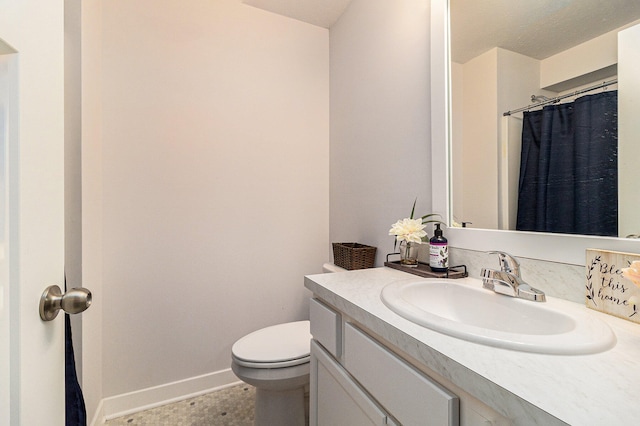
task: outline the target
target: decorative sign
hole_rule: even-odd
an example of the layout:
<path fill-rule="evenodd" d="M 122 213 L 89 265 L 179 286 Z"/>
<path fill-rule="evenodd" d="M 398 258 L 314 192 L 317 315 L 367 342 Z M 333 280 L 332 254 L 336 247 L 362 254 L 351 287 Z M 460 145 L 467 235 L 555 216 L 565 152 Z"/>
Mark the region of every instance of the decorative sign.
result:
<path fill-rule="evenodd" d="M 592 249 L 586 249 L 586 306 L 590 308 L 634 322 L 640 323 L 640 306 L 636 306 L 634 302 L 640 305 L 640 289 L 627 279 L 622 276 L 621 268 L 628 268 L 632 261 L 640 260 L 640 255 L 625 253 Z M 633 295 L 634 299 L 630 300 Z"/>

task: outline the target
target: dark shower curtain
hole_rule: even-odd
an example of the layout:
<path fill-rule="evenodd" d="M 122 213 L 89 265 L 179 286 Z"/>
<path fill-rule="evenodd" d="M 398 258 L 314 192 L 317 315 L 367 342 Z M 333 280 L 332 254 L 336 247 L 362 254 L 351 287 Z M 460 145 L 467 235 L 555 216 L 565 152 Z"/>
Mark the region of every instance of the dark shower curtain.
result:
<path fill-rule="evenodd" d="M 618 236 L 617 208 L 618 204 L 617 177 L 617 90 L 580 97 L 572 103 L 548 106 L 538 111 L 524 112 L 517 220 L 517 230 L 608 236 Z"/>

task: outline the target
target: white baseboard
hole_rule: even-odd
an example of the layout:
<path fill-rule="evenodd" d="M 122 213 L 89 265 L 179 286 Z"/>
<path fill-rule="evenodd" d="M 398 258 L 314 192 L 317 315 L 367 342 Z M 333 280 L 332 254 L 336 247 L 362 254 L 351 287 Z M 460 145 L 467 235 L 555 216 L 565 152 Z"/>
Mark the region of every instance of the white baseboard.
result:
<path fill-rule="evenodd" d="M 220 371 L 140 390 L 106 398 L 102 400 L 91 425 L 97 425 L 103 423 L 95 423 L 96 417 L 108 420 L 141 411 L 201 395 L 241 383 L 229 368 Z"/>

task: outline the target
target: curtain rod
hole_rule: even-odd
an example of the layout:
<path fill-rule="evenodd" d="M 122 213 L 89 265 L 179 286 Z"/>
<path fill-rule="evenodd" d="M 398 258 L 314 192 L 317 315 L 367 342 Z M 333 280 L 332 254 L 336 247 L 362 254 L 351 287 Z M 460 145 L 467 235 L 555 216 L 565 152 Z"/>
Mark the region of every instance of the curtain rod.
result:
<path fill-rule="evenodd" d="M 574 96 L 591 91 L 604 87 L 615 84 L 619 81 L 616 79 L 612 80 L 603 82 L 603 83 L 583 89 L 567 94 L 563 95 L 541 102 L 517 109 L 509 111 L 503 113 L 503 116 L 509 116 L 513 114 L 549 104 L 558 102 L 563 99 Z"/>

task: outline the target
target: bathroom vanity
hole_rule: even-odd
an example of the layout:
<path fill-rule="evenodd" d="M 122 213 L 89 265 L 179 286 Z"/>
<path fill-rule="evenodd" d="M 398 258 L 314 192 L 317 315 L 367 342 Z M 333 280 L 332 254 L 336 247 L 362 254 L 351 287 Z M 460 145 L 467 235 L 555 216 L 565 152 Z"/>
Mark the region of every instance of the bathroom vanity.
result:
<path fill-rule="evenodd" d="M 385 306 L 380 297 L 383 288 L 389 284 L 416 277 L 387 267 L 305 277 L 305 286 L 314 293 L 310 309 L 312 340 L 310 425 L 344 424 L 463 425 L 593 425 L 634 424 L 640 416 L 640 405 L 634 401 L 640 379 L 640 331 L 637 325 L 575 304 L 579 308 L 605 322 L 615 333 L 617 341 L 611 349 L 589 355 L 555 355 L 517 351 L 472 342 L 437 332 L 404 319 Z"/>
<path fill-rule="evenodd" d="M 312 331 L 314 338 L 312 345 L 311 377 L 312 395 L 311 424 L 345 424 L 377 424 L 382 425 L 419 424 L 421 419 L 430 417 L 434 424 L 459 425 L 459 402 L 457 396 L 414 368 L 387 348 L 382 345 L 343 314 L 314 298 L 309 306 L 314 325 Z"/>

